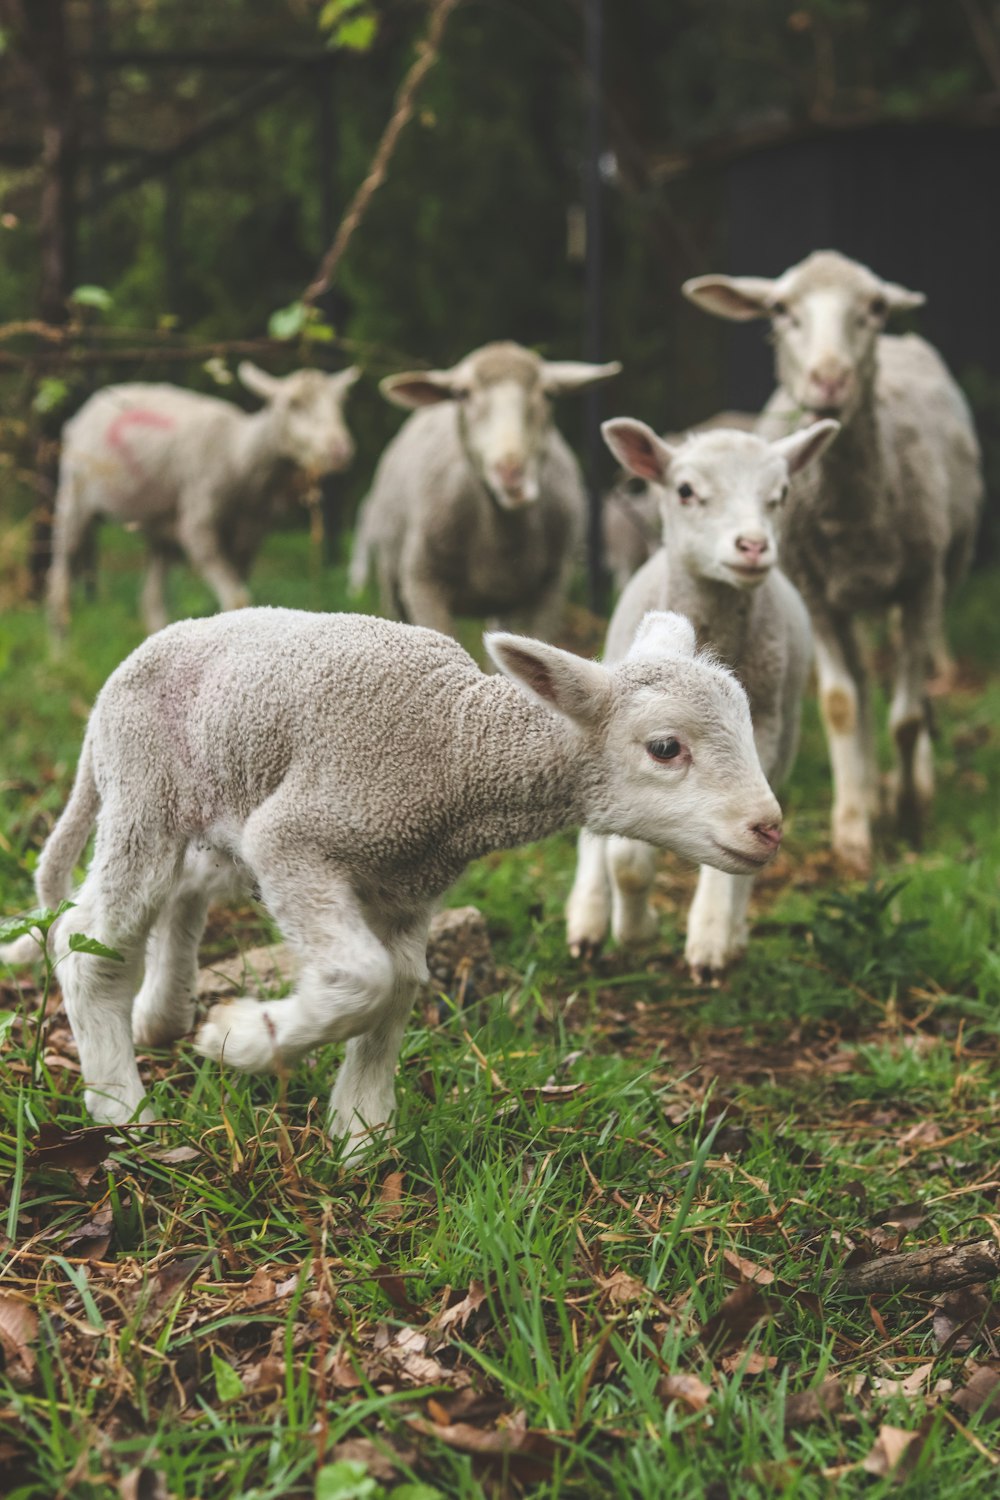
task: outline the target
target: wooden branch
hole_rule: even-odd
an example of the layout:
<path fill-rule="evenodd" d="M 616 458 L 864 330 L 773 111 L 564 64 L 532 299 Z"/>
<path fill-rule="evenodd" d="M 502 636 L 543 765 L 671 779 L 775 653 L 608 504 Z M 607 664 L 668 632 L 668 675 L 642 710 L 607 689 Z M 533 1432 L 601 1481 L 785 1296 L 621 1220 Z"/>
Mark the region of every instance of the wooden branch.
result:
<path fill-rule="evenodd" d="M 312 303 L 330 288 L 338 265 L 374 194 L 384 181 L 390 161 L 400 136 L 412 117 L 420 87 L 438 58 L 445 24 L 460 0 L 434 0 L 427 35 L 419 46 L 417 56 L 404 78 L 397 93 L 393 113 L 385 129 L 368 171 L 343 218 L 333 242 L 320 264 L 316 276 L 303 295 L 304 302 Z"/>
<path fill-rule="evenodd" d="M 1000 1244 L 993 1238 L 982 1238 L 944 1246 L 940 1245 L 914 1251 L 885 1255 L 843 1271 L 831 1278 L 831 1289 L 846 1296 L 861 1297 L 874 1293 L 901 1291 L 944 1291 L 1000 1278 Z"/>

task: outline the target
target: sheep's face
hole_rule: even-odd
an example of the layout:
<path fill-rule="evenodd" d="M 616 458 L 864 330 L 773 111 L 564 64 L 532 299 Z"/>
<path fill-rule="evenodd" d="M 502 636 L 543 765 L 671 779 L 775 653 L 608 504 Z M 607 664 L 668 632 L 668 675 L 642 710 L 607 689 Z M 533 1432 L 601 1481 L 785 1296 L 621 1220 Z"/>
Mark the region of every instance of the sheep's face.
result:
<path fill-rule="evenodd" d="M 283 378 L 272 377 L 244 362 L 239 371 L 243 383 L 266 401 L 274 413 L 280 455 L 312 476 L 341 471 L 348 466 L 354 455 L 354 444 L 345 422 L 343 409 L 346 395 L 360 373 L 354 367 L 333 375 L 314 370 L 299 370 Z"/>
<path fill-rule="evenodd" d="M 693 576 L 742 589 L 758 588 L 777 561 L 778 528 L 791 476 L 819 455 L 840 427 L 827 420 L 774 444 L 746 432 L 720 429 L 696 435 L 678 447 L 672 447 L 641 422 L 624 418 L 603 423 L 602 431 L 611 450 L 630 472 L 657 485 L 660 497 L 665 543 Z"/>
<path fill-rule="evenodd" d="M 541 643 L 504 635 L 487 637 L 488 648 L 499 666 L 531 694 L 574 723 L 581 735 L 575 755 L 583 785 L 581 819 L 593 832 L 639 839 L 734 873 L 750 873 L 770 861 L 780 845 L 781 811 L 759 764 L 747 697 L 734 675 L 704 655 L 695 655 L 693 627 L 677 613 L 650 613 L 643 622 L 627 658 L 610 670 Z"/>
<path fill-rule="evenodd" d="M 875 376 L 877 339 L 892 312 L 921 306 L 923 295 L 881 279 L 866 267 L 833 251 L 815 253 L 774 280 L 755 277 L 699 277 L 684 284 L 685 295 L 711 312 L 738 320 L 760 317 L 770 318 L 776 354 L 776 372 L 779 383 L 805 412 L 849 420 Z"/>
<path fill-rule="evenodd" d="M 457 403 L 460 438 L 471 466 L 500 509 L 514 511 L 535 503 L 541 491 L 541 470 L 546 440 L 552 423 L 550 396 L 609 378 L 621 367 L 546 362 L 529 350 L 512 343 L 491 344 L 471 354 L 451 370 L 406 374 L 387 378 L 380 386 L 387 398 L 408 408 L 445 401 Z"/>

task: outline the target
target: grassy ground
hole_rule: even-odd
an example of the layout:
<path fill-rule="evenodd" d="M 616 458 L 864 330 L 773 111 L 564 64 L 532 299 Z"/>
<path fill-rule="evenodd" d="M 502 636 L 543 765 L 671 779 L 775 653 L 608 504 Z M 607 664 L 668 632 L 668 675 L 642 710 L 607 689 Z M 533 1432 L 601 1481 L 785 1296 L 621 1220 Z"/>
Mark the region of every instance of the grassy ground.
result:
<path fill-rule="evenodd" d="M 0 1094 L 0 1349 L 0 1489 L 15 1497 L 185 1496 L 252 1497 L 611 1496 L 974 1495 L 997 1485 L 997 1323 L 988 1287 L 851 1299 L 836 1287 L 838 1268 L 889 1251 L 1000 1233 L 997 1063 L 1000 692 L 995 575 L 970 583 L 952 619 L 966 684 L 938 707 L 941 788 L 935 825 L 920 856 L 887 843 L 872 887 L 841 883 L 825 852 L 828 774 L 813 704 L 788 805 L 787 850 L 760 886 L 749 958 L 722 984 L 704 991 L 688 983 L 677 960 L 693 872 L 665 858 L 659 885 L 663 942 L 639 956 L 609 950 L 592 967 L 573 966 L 562 945 L 562 908 L 574 857 L 571 837 L 480 862 L 449 899 L 482 906 L 508 981 L 502 994 L 463 1011 L 430 1005 L 416 1017 L 403 1052 L 398 1133 L 358 1170 L 344 1171 L 324 1144 L 321 1113 L 336 1058 L 325 1053 L 280 1081 L 224 1076 L 185 1046 L 143 1060 L 163 1129 L 147 1139 L 86 1126 L 74 1051 L 54 984 L 10 976 L 1 994 L 5 1086 Z M 99 600 L 80 607 L 69 652 L 52 662 L 38 613 L 12 602 L 0 618 L 0 912 L 30 906 L 34 854 L 65 798 L 89 703 L 108 670 L 140 639 L 134 615 L 136 543 L 108 538 Z M 342 571 L 319 569 L 301 536 L 274 539 L 255 579 L 259 599 L 320 609 L 342 602 Z M 219 955 L 267 936 L 261 914 L 248 909 L 214 919 L 210 951 Z M 203 612 L 210 600 L 194 582 L 178 578 L 176 612 Z"/>

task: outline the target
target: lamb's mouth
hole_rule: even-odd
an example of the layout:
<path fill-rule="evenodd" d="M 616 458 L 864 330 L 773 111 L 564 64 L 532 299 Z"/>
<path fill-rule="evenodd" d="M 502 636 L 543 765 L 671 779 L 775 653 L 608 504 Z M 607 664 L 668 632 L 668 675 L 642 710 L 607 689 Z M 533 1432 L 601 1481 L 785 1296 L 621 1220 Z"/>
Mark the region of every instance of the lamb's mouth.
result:
<path fill-rule="evenodd" d="M 742 578 L 752 581 L 761 581 L 771 570 L 771 563 L 756 566 L 732 563 L 726 563 L 725 566 L 733 573 Z"/>
<path fill-rule="evenodd" d="M 713 838 L 712 842 L 729 857 L 751 868 L 758 869 L 767 864 L 774 854 L 775 850 L 757 855 L 751 855 L 741 850 L 736 849 L 723 843 L 717 839 Z"/>

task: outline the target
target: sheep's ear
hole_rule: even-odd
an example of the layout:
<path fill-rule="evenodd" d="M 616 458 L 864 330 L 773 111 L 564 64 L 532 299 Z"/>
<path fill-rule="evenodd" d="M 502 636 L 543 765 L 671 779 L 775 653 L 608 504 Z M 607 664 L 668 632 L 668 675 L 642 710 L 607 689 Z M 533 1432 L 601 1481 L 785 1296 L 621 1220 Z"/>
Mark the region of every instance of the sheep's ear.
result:
<path fill-rule="evenodd" d="M 266 401 L 270 401 L 278 394 L 282 383 L 280 379 L 269 374 L 250 361 L 244 360 L 239 363 L 237 372 L 240 380 L 244 387 Z"/>
<path fill-rule="evenodd" d="M 334 395 L 342 399 L 361 376 L 360 367 L 352 366 L 344 370 L 328 376 L 329 383 Z"/>
<path fill-rule="evenodd" d="M 617 361 L 604 364 L 591 364 L 575 361 L 542 361 L 541 376 L 543 389 L 547 394 L 555 396 L 580 390 L 615 377 L 622 372 L 622 364 Z"/>
<path fill-rule="evenodd" d="M 668 611 L 650 611 L 644 617 L 637 630 L 625 659 L 626 661 L 661 660 L 665 657 L 693 658 L 696 650 L 696 638 L 694 628 L 690 620 L 679 613 Z"/>
<path fill-rule="evenodd" d="M 701 308 L 718 316 L 737 321 L 745 321 L 769 315 L 772 306 L 778 295 L 776 281 L 758 277 L 731 277 L 720 275 L 707 275 L 688 280 L 681 286 L 684 296 Z"/>
<path fill-rule="evenodd" d="M 820 457 L 841 429 L 841 424 L 833 419 L 823 419 L 804 429 L 771 443 L 772 450 L 785 460 L 790 476 L 796 474 Z"/>
<path fill-rule="evenodd" d="M 898 312 L 912 310 L 924 305 L 927 299 L 924 293 L 910 290 L 899 284 L 891 282 L 881 282 L 881 294 L 885 299 L 889 312 Z"/>
<path fill-rule="evenodd" d="M 615 418 L 602 423 L 601 432 L 610 451 L 628 471 L 644 479 L 663 484 L 676 455 L 675 451 L 648 426 L 640 421 L 628 418 Z"/>
<path fill-rule="evenodd" d="M 465 393 L 468 384 L 453 369 L 421 372 L 410 372 L 386 377 L 378 383 L 381 394 L 392 403 L 406 409 L 413 409 L 455 399 Z"/>
<path fill-rule="evenodd" d="M 584 727 L 592 726 L 606 713 L 610 699 L 610 679 L 608 671 L 601 665 L 537 640 L 501 632 L 485 634 L 484 640 L 487 651 L 498 667 L 530 696 Z"/>

